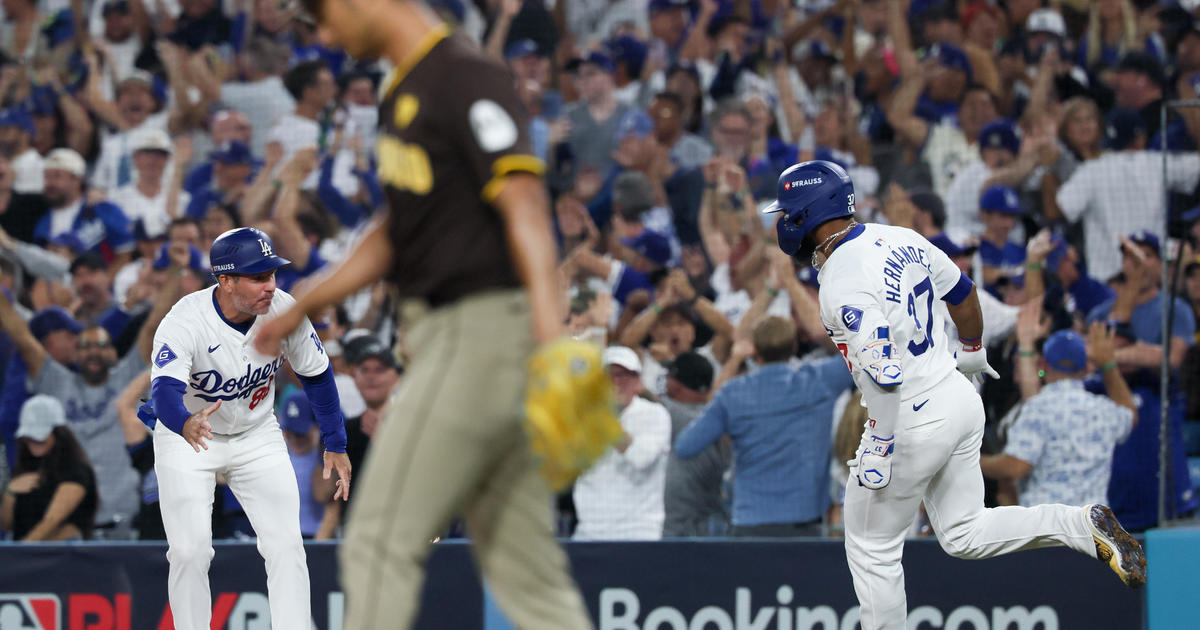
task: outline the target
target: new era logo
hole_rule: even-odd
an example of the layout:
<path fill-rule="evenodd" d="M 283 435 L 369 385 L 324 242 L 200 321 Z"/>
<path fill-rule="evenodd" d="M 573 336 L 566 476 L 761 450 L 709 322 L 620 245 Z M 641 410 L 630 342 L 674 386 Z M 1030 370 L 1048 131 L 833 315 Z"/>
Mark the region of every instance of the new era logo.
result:
<path fill-rule="evenodd" d="M 177 355 L 170 349 L 168 345 L 164 343 L 155 355 L 154 362 L 157 367 L 162 368 L 177 358 Z"/>
<path fill-rule="evenodd" d="M 0 629 L 7 630 L 11 628 L 15 630 L 60 630 L 61 603 L 57 595 L 51 594 L 2 594 L 0 598 Z"/>

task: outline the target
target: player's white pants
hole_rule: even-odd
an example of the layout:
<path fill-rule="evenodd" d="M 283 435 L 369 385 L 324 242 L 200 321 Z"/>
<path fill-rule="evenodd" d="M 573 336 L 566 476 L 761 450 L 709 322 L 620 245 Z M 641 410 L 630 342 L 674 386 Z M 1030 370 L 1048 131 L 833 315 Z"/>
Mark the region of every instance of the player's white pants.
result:
<path fill-rule="evenodd" d="M 923 500 L 932 526 L 944 551 L 957 558 L 979 559 L 1031 548 L 1063 545 L 1095 557 L 1095 550 L 1084 507 L 1045 505 L 1029 508 L 1016 507 L 984 508 L 984 485 L 979 462 L 984 422 L 983 404 L 969 380 L 956 372 L 925 394 L 903 400 L 896 433 L 890 486 L 876 492 L 859 486 L 852 470 L 848 482 L 844 507 L 846 553 L 861 611 L 862 630 L 905 630 L 907 612 L 902 560 L 905 537 Z M 917 413 L 911 409 L 927 400 Z"/>
<path fill-rule="evenodd" d="M 211 597 L 208 573 L 213 554 L 211 520 L 216 474 L 223 473 L 255 530 L 258 550 L 265 560 L 272 629 L 279 630 L 307 629 L 311 627 L 309 575 L 299 525 L 299 497 L 294 473 L 279 426 L 274 420 L 236 436 L 215 436 L 199 454 L 181 437 L 159 423 L 154 432 L 155 463 L 163 521 L 169 545 L 167 556 L 169 563 L 168 594 L 176 630 L 209 630 L 211 614 Z"/>

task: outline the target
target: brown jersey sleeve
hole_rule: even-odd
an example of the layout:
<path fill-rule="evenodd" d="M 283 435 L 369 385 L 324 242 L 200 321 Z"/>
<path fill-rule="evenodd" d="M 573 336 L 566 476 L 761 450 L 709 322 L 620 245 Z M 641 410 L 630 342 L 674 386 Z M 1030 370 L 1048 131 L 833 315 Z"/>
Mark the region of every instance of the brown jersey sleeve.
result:
<path fill-rule="evenodd" d="M 452 117 L 448 125 L 457 145 L 463 147 L 464 163 L 460 166 L 482 185 L 479 194 L 485 202 L 491 203 L 499 193 L 506 176 L 517 171 L 543 175 L 545 165 L 532 154 L 528 128 L 529 118 L 515 91 L 513 77 L 508 69 L 488 59 L 473 55 L 460 60 L 452 77 L 446 77 L 451 84 L 450 90 L 455 96 L 447 114 Z"/>

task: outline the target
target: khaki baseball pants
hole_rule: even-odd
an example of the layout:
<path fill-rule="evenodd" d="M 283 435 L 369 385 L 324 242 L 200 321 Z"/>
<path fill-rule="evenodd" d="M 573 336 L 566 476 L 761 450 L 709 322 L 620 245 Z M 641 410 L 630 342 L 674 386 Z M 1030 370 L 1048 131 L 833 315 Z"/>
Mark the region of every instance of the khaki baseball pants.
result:
<path fill-rule="evenodd" d="M 432 538 L 441 535 L 456 514 L 464 518 L 477 562 L 495 599 L 518 629 L 575 630 L 592 628 L 584 603 L 569 574 L 566 556 L 552 535 L 551 493 L 538 473 L 523 427 L 523 407 L 527 377 L 525 363 L 533 349 L 528 301 L 522 290 L 484 292 L 422 314 L 407 338 L 412 359 L 372 441 L 350 517 L 341 556 L 341 578 L 347 597 L 346 630 L 409 629 L 416 615 Z"/>

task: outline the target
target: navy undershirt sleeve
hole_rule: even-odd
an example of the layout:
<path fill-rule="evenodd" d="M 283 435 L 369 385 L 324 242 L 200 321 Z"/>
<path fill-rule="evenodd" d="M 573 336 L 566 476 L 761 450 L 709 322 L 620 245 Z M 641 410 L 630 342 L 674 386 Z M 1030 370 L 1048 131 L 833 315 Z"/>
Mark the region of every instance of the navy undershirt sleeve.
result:
<path fill-rule="evenodd" d="M 339 398 L 331 364 L 321 374 L 313 376 L 297 375 L 310 402 L 314 417 L 320 427 L 323 443 L 327 451 L 341 453 L 346 452 L 347 440 L 344 417 L 341 411 Z"/>

